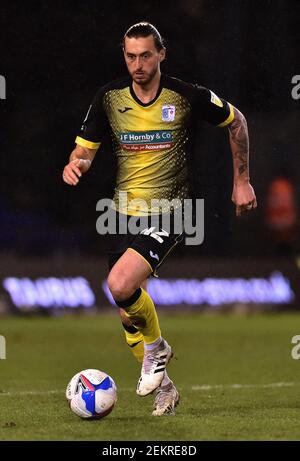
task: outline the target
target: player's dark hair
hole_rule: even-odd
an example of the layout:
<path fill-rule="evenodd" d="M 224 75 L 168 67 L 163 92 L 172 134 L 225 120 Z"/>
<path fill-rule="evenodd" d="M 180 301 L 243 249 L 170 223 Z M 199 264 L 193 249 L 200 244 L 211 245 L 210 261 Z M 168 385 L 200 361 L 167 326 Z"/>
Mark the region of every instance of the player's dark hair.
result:
<path fill-rule="evenodd" d="M 123 40 L 123 48 L 125 44 L 125 38 L 132 38 L 147 37 L 151 35 L 153 36 L 155 45 L 155 46 L 158 52 L 165 48 L 163 39 L 158 31 L 155 26 L 154 26 L 148 22 L 143 21 L 135 24 L 130 27 L 125 34 Z"/>

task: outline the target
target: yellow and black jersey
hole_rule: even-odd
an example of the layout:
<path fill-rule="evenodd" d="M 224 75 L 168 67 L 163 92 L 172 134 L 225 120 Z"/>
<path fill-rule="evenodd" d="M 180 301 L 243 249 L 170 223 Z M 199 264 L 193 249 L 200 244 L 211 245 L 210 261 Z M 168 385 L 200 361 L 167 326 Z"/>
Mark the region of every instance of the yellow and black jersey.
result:
<path fill-rule="evenodd" d="M 113 150 L 117 158 L 117 175 L 114 202 L 118 211 L 129 215 L 165 212 L 162 204 L 164 199 L 171 201 L 177 199 L 181 200 L 189 197 L 187 146 L 192 121 L 196 118 L 220 127 L 225 126 L 232 122 L 234 115 L 233 107 L 210 90 L 198 85 L 184 82 L 178 79 L 162 75 L 158 92 L 154 100 L 144 105 L 135 95 L 130 77 L 118 80 L 103 87 L 96 93 L 75 142 L 79 145 L 94 149 L 99 147 L 103 136 L 108 129 L 111 133 Z M 128 200 L 120 200 L 120 195 Z"/>

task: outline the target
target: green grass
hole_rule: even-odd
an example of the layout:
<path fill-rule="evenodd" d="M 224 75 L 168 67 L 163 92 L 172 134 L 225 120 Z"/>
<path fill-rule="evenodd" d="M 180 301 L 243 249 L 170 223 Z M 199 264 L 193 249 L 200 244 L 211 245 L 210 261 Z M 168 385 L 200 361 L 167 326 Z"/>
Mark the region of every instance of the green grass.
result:
<path fill-rule="evenodd" d="M 135 387 L 139 374 L 139 368 L 124 341 L 118 318 L 115 313 L 95 316 L 75 316 L 51 318 L 0 318 L 0 333 L 7 338 L 7 360 L 0 360 L 0 440 L 233 440 L 300 440 L 300 362 L 291 358 L 291 338 L 300 332 L 300 314 L 280 314 L 243 316 L 233 315 L 203 315 L 197 313 L 171 314 L 160 313 L 162 331 L 175 350 L 177 360 L 173 359 L 169 366 L 169 373 L 180 390 L 182 400 L 175 417 L 151 417 L 153 396 L 142 398 L 135 395 Z M 86 368 L 99 368 L 112 375 L 118 387 L 118 402 L 112 413 L 101 421 L 85 421 L 75 416 L 70 410 L 65 400 L 64 391 L 69 380 L 75 373 Z M 291 383 L 278 387 L 267 386 L 275 383 Z M 235 389 L 234 384 L 243 385 Z"/>

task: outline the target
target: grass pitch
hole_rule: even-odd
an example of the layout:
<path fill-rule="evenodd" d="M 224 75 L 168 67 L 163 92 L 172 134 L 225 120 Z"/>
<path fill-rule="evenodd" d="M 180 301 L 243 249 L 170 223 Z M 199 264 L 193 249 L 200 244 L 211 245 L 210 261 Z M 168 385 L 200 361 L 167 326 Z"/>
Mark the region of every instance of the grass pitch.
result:
<path fill-rule="evenodd" d="M 135 394 L 135 387 L 139 374 L 139 367 L 125 343 L 117 313 L 94 316 L 74 316 L 50 318 L 5 318 L 0 320 L 0 333 L 6 337 L 7 359 L 0 361 L 0 440 L 181 440 L 300 440 L 300 361 L 291 358 L 291 338 L 300 332 L 300 314 L 260 314 L 248 316 L 226 315 L 213 315 L 194 313 L 161 313 L 160 318 L 163 333 L 173 347 L 178 359 L 170 362 L 168 370 L 180 392 L 182 399 L 175 416 L 151 417 L 153 396 L 141 398 Z M 86 368 L 102 369 L 113 377 L 118 387 L 118 402 L 112 413 L 101 421 L 82 421 L 70 411 L 65 399 L 65 389 L 68 382 L 75 373 Z"/>

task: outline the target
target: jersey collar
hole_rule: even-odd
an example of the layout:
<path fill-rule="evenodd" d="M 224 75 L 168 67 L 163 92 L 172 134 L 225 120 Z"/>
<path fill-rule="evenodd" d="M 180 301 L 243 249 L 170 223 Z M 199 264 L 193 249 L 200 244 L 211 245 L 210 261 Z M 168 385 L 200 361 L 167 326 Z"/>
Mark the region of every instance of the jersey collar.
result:
<path fill-rule="evenodd" d="M 153 99 L 147 103 L 144 103 L 141 101 L 139 99 L 136 95 L 133 89 L 132 82 L 132 80 L 130 84 L 130 91 L 131 95 L 136 102 L 143 107 L 147 107 L 151 105 L 157 100 L 161 93 L 163 86 L 163 81 L 164 77 L 165 76 L 161 75 L 160 82 L 160 84 L 156 95 L 154 99 Z"/>

